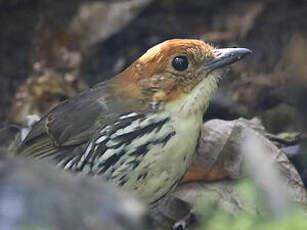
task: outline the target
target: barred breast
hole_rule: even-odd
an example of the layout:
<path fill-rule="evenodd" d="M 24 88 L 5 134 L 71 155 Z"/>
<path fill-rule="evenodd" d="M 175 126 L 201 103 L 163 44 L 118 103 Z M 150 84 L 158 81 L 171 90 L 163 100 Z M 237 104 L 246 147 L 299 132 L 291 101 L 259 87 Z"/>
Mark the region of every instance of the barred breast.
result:
<path fill-rule="evenodd" d="M 62 167 L 91 174 L 98 176 L 100 175 L 107 179 L 143 200 L 151 204 L 162 198 L 180 181 L 191 161 L 191 158 L 196 146 L 199 133 L 200 121 L 191 119 L 185 120 L 172 116 L 166 112 L 162 112 L 143 115 L 134 112 L 120 116 L 115 123 L 101 128 L 100 132 L 89 143 L 82 155 L 79 154 L 69 160 L 58 162 Z"/>

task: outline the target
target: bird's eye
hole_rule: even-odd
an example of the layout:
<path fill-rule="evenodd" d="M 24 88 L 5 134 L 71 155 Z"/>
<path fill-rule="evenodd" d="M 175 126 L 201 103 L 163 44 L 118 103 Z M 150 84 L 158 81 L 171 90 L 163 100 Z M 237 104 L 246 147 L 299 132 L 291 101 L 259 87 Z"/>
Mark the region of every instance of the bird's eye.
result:
<path fill-rule="evenodd" d="M 188 65 L 189 65 L 187 57 L 183 56 L 177 56 L 173 59 L 172 63 L 172 67 L 173 66 L 175 70 L 180 71 L 185 71 L 183 70 L 187 69 Z"/>

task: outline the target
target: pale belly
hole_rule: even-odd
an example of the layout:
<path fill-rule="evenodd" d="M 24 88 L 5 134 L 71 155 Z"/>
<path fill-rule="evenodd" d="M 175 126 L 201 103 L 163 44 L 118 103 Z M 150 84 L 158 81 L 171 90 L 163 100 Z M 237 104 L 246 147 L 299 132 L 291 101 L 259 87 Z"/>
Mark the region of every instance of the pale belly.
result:
<path fill-rule="evenodd" d="M 200 132 L 200 128 L 202 120 L 200 118 L 193 120 L 185 120 L 179 119 L 170 121 L 167 125 L 162 128 L 159 132 L 170 132 L 172 129 L 176 134 L 172 136 L 166 144 L 153 145 L 149 152 L 144 157 L 140 164 L 131 175 L 128 182 L 122 187 L 126 190 L 133 193 L 142 200 L 146 201 L 147 203 L 151 203 L 159 199 L 164 196 L 178 184 L 184 175 L 191 162 L 193 154 L 195 150 Z M 162 135 L 158 133 L 154 135 Z"/>

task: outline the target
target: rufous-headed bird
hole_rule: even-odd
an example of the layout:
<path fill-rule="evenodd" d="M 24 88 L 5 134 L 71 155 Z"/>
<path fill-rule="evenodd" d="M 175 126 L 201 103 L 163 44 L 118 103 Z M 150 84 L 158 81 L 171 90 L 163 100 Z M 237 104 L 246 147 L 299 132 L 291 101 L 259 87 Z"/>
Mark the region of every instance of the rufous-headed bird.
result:
<path fill-rule="evenodd" d="M 153 47 L 126 69 L 110 80 L 99 83 L 92 88 L 84 91 L 55 107 L 38 122 L 34 126 L 19 148 L 17 154 L 38 158 L 50 158 L 56 160 L 57 164 L 64 168 L 106 178 L 125 190 L 134 194 L 142 200 L 152 205 L 160 200 L 180 182 L 189 166 L 200 135 L 200 131 L 203 115 L 206 111 L 211 97 L 218 87 L 218 83 L 223 74 L 222 68 L 239 60 L 252 52 L 244 48 L 233 48 L 217 49 L 201 40 L 179 39 L 172 39 L 159 44 Z"/>

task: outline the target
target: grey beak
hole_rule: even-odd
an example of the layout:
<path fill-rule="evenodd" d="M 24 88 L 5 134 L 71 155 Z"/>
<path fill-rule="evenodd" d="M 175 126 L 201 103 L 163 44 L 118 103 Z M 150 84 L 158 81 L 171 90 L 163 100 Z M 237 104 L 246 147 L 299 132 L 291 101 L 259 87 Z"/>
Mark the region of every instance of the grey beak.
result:
<path fill-rule="evenodd" d="M 221 49 L 218 49 L 214 50 L 214 54 L 217 56 L 212 60 L 211 60 L 205 64 L 205 67 L 209 70 L 211 71 L 231 64 L 243 58 L 249 54 L 253 53 L 252 52 L 251 50 L 244 48 L 225 48 Z"/>

